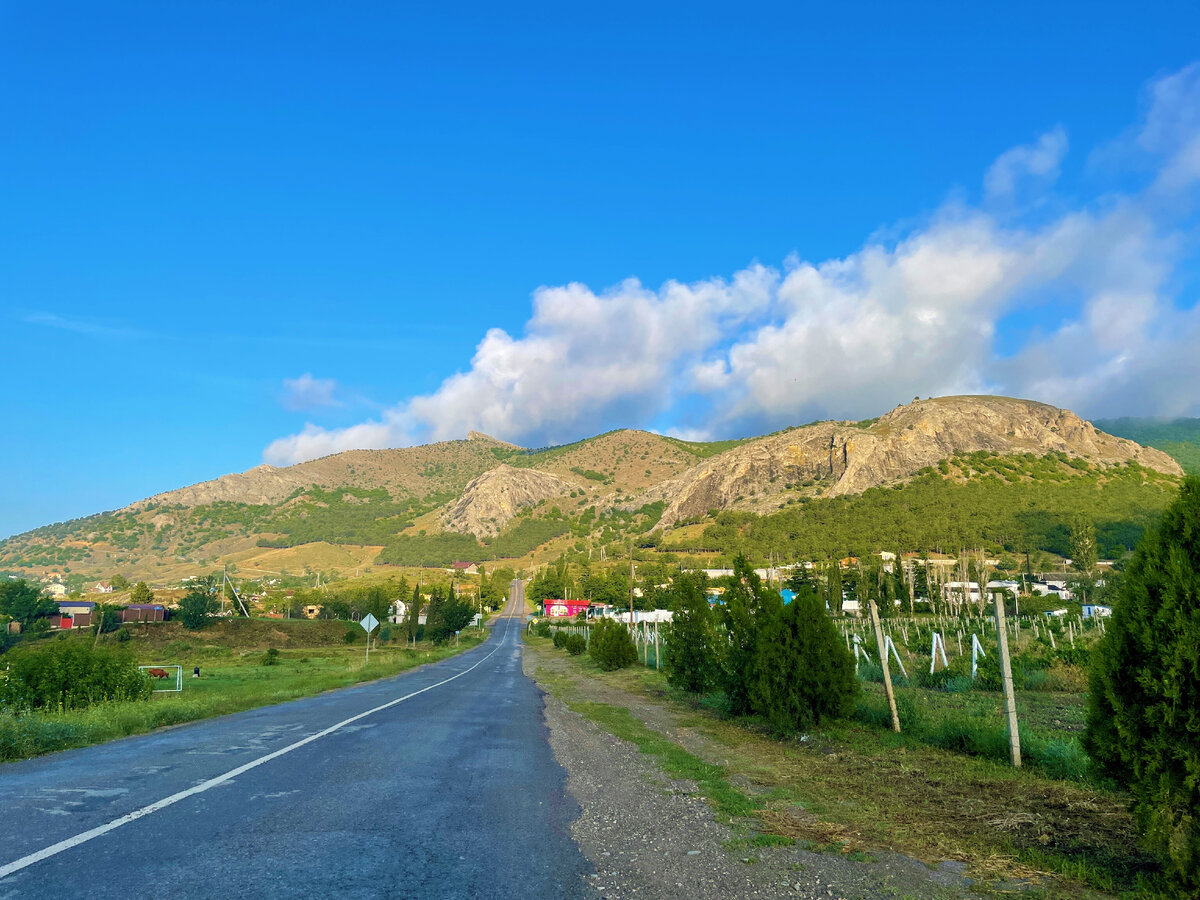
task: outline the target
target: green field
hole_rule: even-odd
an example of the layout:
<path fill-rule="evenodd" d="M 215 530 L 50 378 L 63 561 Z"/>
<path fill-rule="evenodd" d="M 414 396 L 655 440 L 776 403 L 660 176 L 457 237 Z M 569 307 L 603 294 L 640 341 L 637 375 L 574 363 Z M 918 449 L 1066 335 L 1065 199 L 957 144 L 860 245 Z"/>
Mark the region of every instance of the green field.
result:
<path fill-rule="evenodd" d="M 458 646 L 437 647 L 423 642 L 413 649 L 391 641 L 371 651 L 369 666 L 365 661 L 365 641 L 358 623 L 327 621 L 229 620 L 197 632 L 188 632 L 174 622 L 137 627 L 127 646 L 141 665 L 184 665 L 182 693 L 155 693 L 149 701 L 99 703 L 83 710 L 53 713 L 33 712 L 16 715 L 0 709 L 0 761 L 20 759 L 65 749 L 84 746 L 172 725 L 269 705 L 388 676 L 448 657 L 483 642 L 486 629 L 466 629 Z M 277 665 L 263 665 L 271 646 L 278 650 Z M 356 644 L 346 644 L 345 635 L 358 630 Z M 71 635 L 68 640 L 93 640 L 88 634 Z M 195 665 L 201 668 L 201 678 L 190 677 Z M 173 677 L 161 686 L 173 686 Z"/>

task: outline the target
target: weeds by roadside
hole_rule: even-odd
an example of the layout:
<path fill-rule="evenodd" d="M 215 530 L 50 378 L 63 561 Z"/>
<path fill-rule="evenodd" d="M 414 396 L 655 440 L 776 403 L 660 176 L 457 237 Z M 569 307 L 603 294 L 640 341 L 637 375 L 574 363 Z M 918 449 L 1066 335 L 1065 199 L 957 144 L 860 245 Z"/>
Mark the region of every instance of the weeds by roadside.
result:
<path fill-rule="evenodd" d="M 856 720 L 829 724 L 796 739 L 774 740 L 751 721 L 731 720 L 693 696 L 671 689 L 660 674 L 646 668 L 604 673 L 585 659 L 539 654 L 538 681 L 587 718 L 653 756 L 671 777 L 693 778 L 720 817 L 736 813 L 757 822 L 756 832 L 737 838 L 762 849 L 776 839 L 803 841 L 807 848 L 863 859 L 880 850 L 895 850 L 934 865 L 943 860 L 965 861 L 970 875 L 986 883 L 1024 880 L 1039 883 L 1047 896 L 1092 897 L 1096 891 L 1146 900 L 1176 896 L 1163 884 L 1157 865 L 1138 849 L 1137 835 L 1121 795 L 1102 786 L 1050 777 L 1040 768 L 1016 770 L 985 757 L 946 751 L 916 733 L 896 735 L 883 727 Z M 529 636 L 535 648 L 548 647 L 549 641 Z"/>

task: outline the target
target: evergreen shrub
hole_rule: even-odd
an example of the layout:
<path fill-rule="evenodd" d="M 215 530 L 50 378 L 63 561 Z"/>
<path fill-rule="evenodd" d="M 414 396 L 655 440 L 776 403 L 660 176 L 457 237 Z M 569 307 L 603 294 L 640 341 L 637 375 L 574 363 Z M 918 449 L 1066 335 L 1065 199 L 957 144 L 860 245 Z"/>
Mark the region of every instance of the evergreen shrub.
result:
<path fill-rule="evenodd" d="M 672 605 L 673 619 L 666 629 L 666 642 L 663 652 L 663 664 L 668 683 L 690 692 L 703 693 L 715 684 L 719 670 L 721 645 L 713 615 L 701 584 L 701 577 L 685 574 L 676 579 L 676 590 Z"/>
<path fill-rule="evenodd" d="M 553 643 L 556 649 L 563 649 L 567 638 L 567 634 L 560 630 L 555 630 L 553 637 Z"/>
<path fill-rule="evenodd" d="M 808 589 L 797 593 L 790 604 L 784 605 L 778 594 L 760 599 L 756 654 L 748 691 L 752 710 L 764 718 L 777 734 L 787 734 L 819 724 L 825 718 L 844 718 L 854 711 L 859 689 L 852 657 L 815 591 Z"/>
<path fill-rule="evenodd" d="M 587 642 L 582 635 L 574 634 L 568 636 L 565 642 L 565 647 L 568 653 L 573 656 L 578 656 L 584 653 L 587 648 Z"/>
<path fill-rule="evenodd" d="M 1176 500 L 1168 507 L 1158 528 L 1146 532 L 1126 570 L 1104 635 L 1093 654 L 1085 748 L 1101 771 L 1130 790 L 1132 807 L 1150 851 L 1159 857 L 1167 871 L 1191 897 L 1200 893 L 1200 476 L 1186 479 Z"/>
<path fill-rule="evenodd" d="M 628 630 L 621 624 L 611 619 L 601 618 L 593 626 L 589 648 L 589 654 L 602 670 L 609 671 L 626 667 L 637 661 L 637 651 Z"/>

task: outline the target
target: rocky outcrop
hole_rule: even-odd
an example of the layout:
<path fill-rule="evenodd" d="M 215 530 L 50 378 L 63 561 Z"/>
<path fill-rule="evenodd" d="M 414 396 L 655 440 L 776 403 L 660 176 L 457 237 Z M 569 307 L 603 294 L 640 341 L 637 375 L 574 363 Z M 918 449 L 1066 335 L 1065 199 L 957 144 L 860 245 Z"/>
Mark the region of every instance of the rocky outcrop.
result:
<path fill-rule="evenodd" d="M 898 407 L 874 423 L 847 454 L 847 465 L 828 495 L 859 493 L 872 486 L 902 479 L 953 454 L 983 450 L 1004 454 L 1032 452 L 1041 456 L 1053 450 L 1101 464 L 1121 464 L 1130 460 L 1165 474 L 1182 475 L 1181 467 L 1166 454 L 1102 432 L 1072 412 L 1041 403 L 995 396 L 941 397 Z"/>
<path fill-rule="evenodd" d="M 213 480 L 162 493 L 132 504 L 128 509 L 135 511 L 153 505 L 176 505 L 192 507 L 220 502 L 232 502 L 248 504 L 276 504 L 282 502 L 297 489 L 310 487 L 314 480 L 299 467 L 279 468 L 264 464 L 241 473 L 228 474 Z"/>
<path fill-rule="evenodd" d="M 1179 465 L 1166 454 L 1102 432 L 1071 412 L 1040 403 L 1001 397 L 974 396 L 936 398 L 901 406 L 870 423 L 828 422 L 797 428 L 737 447 L 653 488 L 645 500 L 663 500 L 667 504 L 661 521 L 666 527 L 713 510 L 741 506 L 752 508 L 762 499 L 778 495 L 787 485 L 814 484 L 824 496 L 856 494 L 875 486 L 902 481 L 952 455 L 983 450 L 1004 454 L 1061 452 L 1103 464 L 1120 464 L 1130 460 L 1166 474 L 1182 475 Z"/>
<path fill-rule="evenodd" d="M 481 537 L 497 535 L 523 508 L 534 506 L 542 501 L 564 496 L 575 488 L 571 483 L 553 474 L 530 469 L 519 469 L 506 465 L 500 465 L 470 482 L 460 499 L 452 503 L 443 515 L 442 524 L 449 530 Z"/>

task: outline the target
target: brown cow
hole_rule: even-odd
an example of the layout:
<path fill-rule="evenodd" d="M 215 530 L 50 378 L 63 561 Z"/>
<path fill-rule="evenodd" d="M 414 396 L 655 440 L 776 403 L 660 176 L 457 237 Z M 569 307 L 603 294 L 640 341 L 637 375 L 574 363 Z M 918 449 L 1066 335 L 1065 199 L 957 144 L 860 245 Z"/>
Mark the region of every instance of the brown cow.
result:
<path fill-rule="evenodd" d="M 160 679 L 164 679 L 169 677 L 168 673 L 165 669 L 159 668 L 152 668 L 148 670 L 148 674 L 151 678 Z"/>

